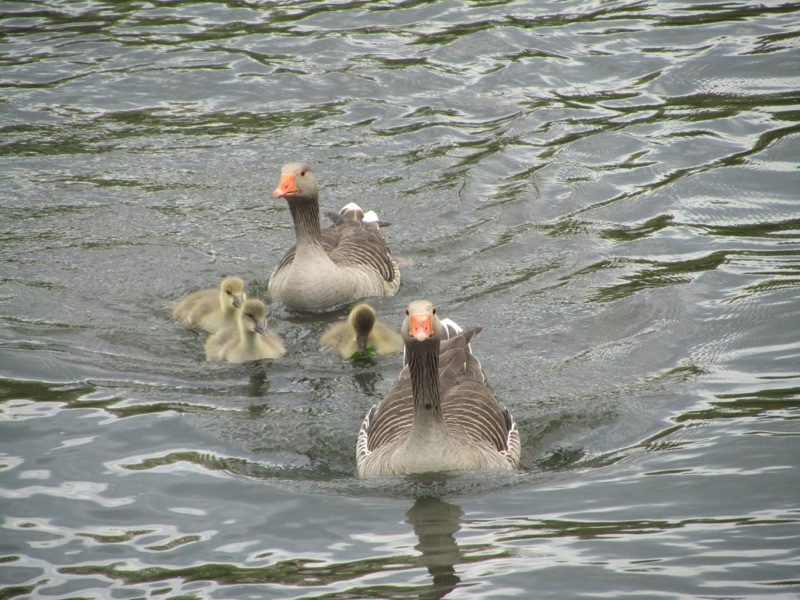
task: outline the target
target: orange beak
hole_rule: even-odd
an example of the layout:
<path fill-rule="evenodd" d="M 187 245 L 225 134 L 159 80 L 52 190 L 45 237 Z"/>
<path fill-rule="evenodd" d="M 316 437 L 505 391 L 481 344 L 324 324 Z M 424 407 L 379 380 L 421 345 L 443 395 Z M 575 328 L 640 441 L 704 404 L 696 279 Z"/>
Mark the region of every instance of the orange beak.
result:
<path fill-rule="evenodd" d="M 296 184 L 295 177 L 293 174 L 285 174 L 280 176 L 279 185 L 273 193 L 274 198 L 289 197 L 296 195 L 299 191 Z"/>
<path fill-rule="evenodd" d="M 410 317 L 410 324 L 409 335 L 413 338 L 420 342 L 427 340 L 433 333 L 431 315 L 429 314 L 412 314 Z"/>

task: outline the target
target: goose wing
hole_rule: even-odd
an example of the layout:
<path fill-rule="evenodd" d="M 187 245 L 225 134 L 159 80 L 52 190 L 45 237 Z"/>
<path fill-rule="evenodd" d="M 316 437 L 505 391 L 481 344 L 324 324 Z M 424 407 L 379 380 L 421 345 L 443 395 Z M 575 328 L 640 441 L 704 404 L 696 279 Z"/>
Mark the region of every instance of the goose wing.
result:
<path fill-rule="evenodd" d="M 405 367 L 383 400 L 372 407 L 363 421 L 360 431 L 357 452 L 360 456 L 399 439 L 404 439 L 410 434 L 414 415 L 414 402 L 409 369 Z"/>
<path fill-rule="evenodd" d="M 361 227 L 354 227 L 346 225 L 333 227 L 340 233 L 336 247 L 328 253 L 334 263 L 344 266 L 358 266 L 379 272 L 384 281 L 390 282 L 395 279 L 396 266 L 392 260 L 383 235 L 380 231 L 368 230 Z"/>
<path fill-rule="evenodd" d="M 321 230 L 323 247 L 333 262 L 343 266 L 359 266 L 377 271 L 386 282 L 395 281 L 397 271 L 396 265 L 392 260 L 385 238 L 378 227 L 373 227 L 373 223 L 387 223 L 380 221 L 363 222 L 361 219 L 352 217 L 352 212 L 343 214 L 332 212 L 325 213 L 333 224 L 329 227 Z M 273 272 L 278 272 L 293 262 L 297 246 L 292 246 L 283 256 Z"/>
<path fill-rule="evenodd" d="M 485 382 L 470 379 L 460 381 L 447 390 L 442 401 L 442 412 L 449 431 L 455 436 L 475 442 L 490 444 L 500 452 L 509 451 L 509 435 L 514 422 L 509 412 L 499 404 L 492 389 Z"/>
<path fill-rule="evenodd" d="M 454 435 L 476 442 L 489 443 L 501 453 L 516 452 L 517 461 L 519 456 L 519 442 L 515 423 L 509 411 L 498 402 L 494 391 L 488 382 L 477 357 L 472 354 L 470 342 L 483 328 L 473 328 L 462 332 L 441 343 L 439 373 L 443 415 L 449 431 Z"/>
<path fill-rule="evenodd" d="M 321 230 L 323 247 L 326 252 L 330 255 L 336 248 L 339 242 L 340 235 L 335 226 L 334 226 Z M 296 251 L 296 245 L 288 249 L 283 256 L 278 264 L 274 269 L 273 274 L 278 272 L 293 263 Z"/>

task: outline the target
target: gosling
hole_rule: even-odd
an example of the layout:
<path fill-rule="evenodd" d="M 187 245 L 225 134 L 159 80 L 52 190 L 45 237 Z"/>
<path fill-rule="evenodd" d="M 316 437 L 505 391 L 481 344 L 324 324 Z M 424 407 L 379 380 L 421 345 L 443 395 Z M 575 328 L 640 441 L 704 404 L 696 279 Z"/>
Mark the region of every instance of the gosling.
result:
<path fill-rule="evenodd" d="M 363 353 L 372 349 L 378 354 L 386 354 L 400 351 L 405 347 L 401 335 L 385 324 L 377 320 L 376 310 L 369 303 L 358 303 L 350 312 L 346 321 L 339 322 L 331 326 L 322 336 L 320 340 L 321 347 L 334 347 L 344 359 L 352 358 L 355 353 Z"/>
<path fill-rule="evenodd" d="M 206 356 L 208 361 L 213 362 L 227 361 L 233 363 L 241 363 L 266 359 L 273 359 L 282 357 L 286 352 L 283 340 L 278 334 L 269 331 L 267 327 L 267 308 L 261 300 L 255 299 L 249 299 L 242 306 L 237 324 L 227 326 L 209 337 L 205 345 Z"/>
<path fill-rule="evenodd" d="M 182 299 L 175 307 L 172 313 L 173 318 L 180 320 L 188 327 L 196 327 L 213 333 L 229 325 L 236 324 L 241 306 L 247 298 L 244 281 L 238 277 L 226 277 L 222 281 L 218 289 L 206 289 L 195 292 Z"/>

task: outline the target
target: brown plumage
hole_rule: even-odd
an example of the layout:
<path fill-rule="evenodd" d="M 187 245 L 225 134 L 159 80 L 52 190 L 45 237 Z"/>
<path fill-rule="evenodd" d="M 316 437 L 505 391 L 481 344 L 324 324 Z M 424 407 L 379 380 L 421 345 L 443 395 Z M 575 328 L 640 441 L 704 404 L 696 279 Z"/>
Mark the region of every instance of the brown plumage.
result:
<path fill-rule="evenodd" d="M 306 310 L 322 310 L 365 297 L 394 295 L 400 286 L 400 275 L 396 262 L 392 260 L 377 218 L 365 220 L 363 211 L 355 203 L 347 205 L 334 217 L 332 227 L 321 229 L 319 218 L 318 187 L 314 174 L 305 163 L 289 163 L 282 168 L 280 182 L 272 196 L 285 199 L 289 206 L 295 230 L 296 246 L 288 250 L 270 276 L 268 291 L 271 299 L 280 302 L 293 309 Z"/>
<path fill-rule="evenodd" d="M 511 413 L 499 404 L 494 392 L 487 382 L 479 361 L 471 352 L 470 342 L 481 328 L 464 331 L 447 319 L 440 321 L 432 302 L 417 299 L 409 304 L 401 331 L 405 344 L 405 366 L 382 402 L 372 407 L 361 425 L 357 445 L 357 463 L 360 476 L 366 477 L 437 471 L 491 468 L 500 469 L 518 468 L 521 450 L 518 431 Z"/>

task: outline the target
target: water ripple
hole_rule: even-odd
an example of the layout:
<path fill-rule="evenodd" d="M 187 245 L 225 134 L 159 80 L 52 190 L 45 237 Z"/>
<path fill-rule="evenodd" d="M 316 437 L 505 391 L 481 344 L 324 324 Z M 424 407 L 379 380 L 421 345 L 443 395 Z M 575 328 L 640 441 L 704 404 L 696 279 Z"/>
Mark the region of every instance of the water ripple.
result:
<path fill-rule="evenodd" d="M 8 4 L 0 18 L 3 107 L 0 148 L 2 270 L 0 277 L 0 426 L 5 452 L 0 464 L 4 505 L 1 595 L 106 596 L 465 597 L 529 595 L 533 581 L 540 597 L 756 597 L 796 593 L 797 538 L 798 291 L 798 3 L 693 4 L 628 0 L 530 3 L 507 0 L 162 3 L 48 2 Z M 409 297 L 430 296 L 458 323 L 485 327 L 474 346 L 499 397 L 511 408 L 524 438 L 522 471 L 363 481 L 355 478 L 354 437 L 367 409 L 385 394 L 400 367 L 391 357 L 355 367 L 318 350 L 319 335 L 342 311 L 316 318 L 274 307 L 272 321 L 292 350 L 286 360 L 246 366 L 205 364 L 200 335 L 170 320 L 169 303 L 232 272 L 246 277 L 250 296 L 263 296 L 271 266 L 294 240 L 287 209 L 270 198 L 280 164 L 291 158 L 308 160 L 319 174 L 325 211 L 356 198 L 393 223 L 386 233 L 404 268 L 401 295 L 376 300 L 381 315 L 397 326 Z"/>

